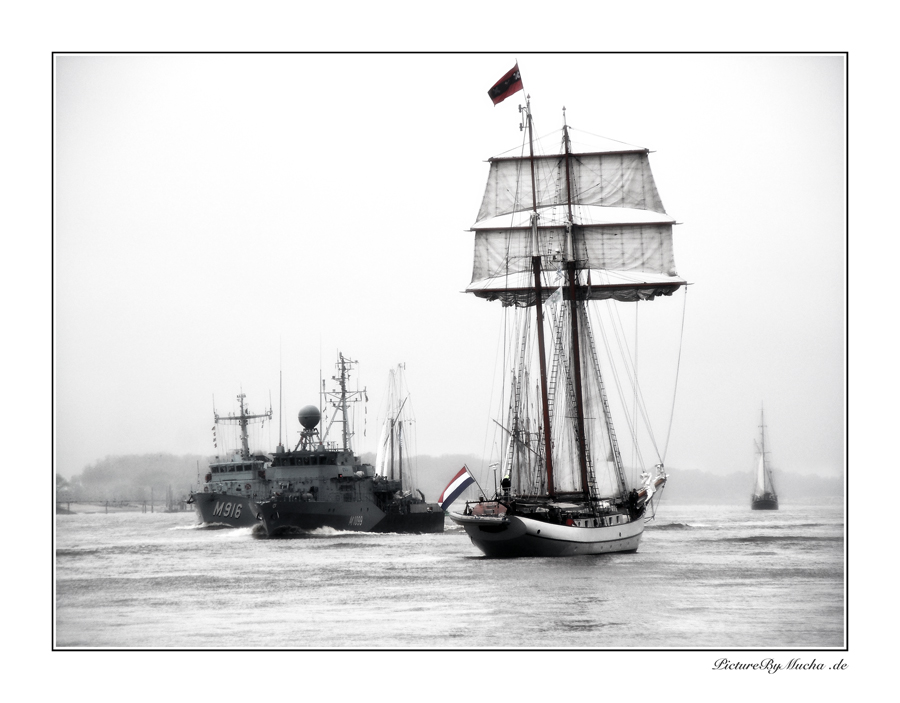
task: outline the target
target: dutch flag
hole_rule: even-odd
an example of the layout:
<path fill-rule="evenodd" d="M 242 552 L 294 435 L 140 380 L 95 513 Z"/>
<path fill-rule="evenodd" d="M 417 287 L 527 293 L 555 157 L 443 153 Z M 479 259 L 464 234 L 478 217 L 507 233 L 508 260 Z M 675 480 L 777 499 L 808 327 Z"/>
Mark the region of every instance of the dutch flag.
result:
<path fill-rule="evenodd" d="M 474 479 L 468 470 L 467 466 L 464 466 L 453 478 L 444 490 L 438 500 L 438 502 L 442 510 L 446 511 L 459 495 L 467 488 L 474 483 Z"/>

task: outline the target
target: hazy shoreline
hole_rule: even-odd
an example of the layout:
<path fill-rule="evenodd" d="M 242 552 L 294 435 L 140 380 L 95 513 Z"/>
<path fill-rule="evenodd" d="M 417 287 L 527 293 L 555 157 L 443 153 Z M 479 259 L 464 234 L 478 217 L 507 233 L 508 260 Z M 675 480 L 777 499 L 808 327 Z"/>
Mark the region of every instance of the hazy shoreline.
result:
<path fill-rule="evenodd" d="M 70 480 L 58 476 L 55 497 L 57 504 L 82 502 L 100 505 L 101 511 L 109 501 L 109 511 L 150 510 L 150 504 L 161 510 L 166 508 L 166 497 L 170 492 L 174 500 L 183 501 L 191 491 L 198 489 L 199 471 L 205 471 L 210 458 L 191 455 L 148 454 L 106 457 Z M 749 501 L 753 485 L 753 471 L 736 471 L 723 474 L 668 467 L 669 480 L 662 500 L 678 504 L 742 504 Z M 845 485 L 844 477 L 793 474 L 775 469 L 775 485 L 782 504 L 839 503 L 843 501 Z M 481 457 L 460 455 L 447 455 L 439 457 L 421 456 L 412 458 L 413 484 L 433 500 L 441 493 L 450 477 L 464 464 L 477 473 L 483 463 Z M 363 453 L 362 460 L 372 462 L 375 457 Z"/>

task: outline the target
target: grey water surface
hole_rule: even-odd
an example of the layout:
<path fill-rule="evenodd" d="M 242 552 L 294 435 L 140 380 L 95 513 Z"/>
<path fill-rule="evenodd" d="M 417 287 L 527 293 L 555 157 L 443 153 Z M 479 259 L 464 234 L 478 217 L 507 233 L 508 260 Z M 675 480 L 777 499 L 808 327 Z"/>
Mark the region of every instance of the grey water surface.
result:
<path fill-rule="evenodd" d="M 400 535 L 324 531 L 271 540 L 252 529 L 214 529 L 198 526 L 193 513 L 95 512 L 56 516 L 54 644 L 55 648 L 226 649 L 497 649 L 538 648 L 638 649 L 839 648 L 845 645 L 845 603 L 844 514 L 842 505 L 783 505 L 778 512 L 751 511 L 748 506 L 669 505 L 664 502 L 646 529 L 638 553 L 552 559 L 491 560 L 483 557 L 448 518 L 444 534 Z"/>

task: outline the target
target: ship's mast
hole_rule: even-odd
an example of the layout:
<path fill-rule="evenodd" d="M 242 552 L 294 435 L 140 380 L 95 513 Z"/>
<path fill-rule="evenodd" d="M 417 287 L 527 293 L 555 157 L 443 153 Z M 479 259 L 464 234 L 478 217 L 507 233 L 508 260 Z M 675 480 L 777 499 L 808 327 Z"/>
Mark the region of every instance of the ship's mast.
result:
<path fill-rule="evenodd" d="M 399 447 L 398 464 L 398 478 L 402 483 L 403 471 L 403 439 L 402 432 L 403 424 L 402 420 L 398 420 L 397 425 L 397 439 Z M 392 467 L 392 479 L 393 477 L 393 465 Z"/>
<path fill-rule="evenodd" d="M 396 455 L 398 467 L 396 478 L 402 482 L 403 478 L 403 457 L 404 453 L 403 420 L 403 409 L 409 398 L 408 394 L 398 405 L 399 396 L 404 390 L 404 385 L 402 379 L 401 370 L 405 368 L 405 364 L 398 364 L 397 370 L 392 369 L 389 374 L 387 416 L 385 422 L 389 425 L 388 448 L 388 460 L 389 468 L 388 475 L 391 480 L 395 479 L 394 465 Z M 397 449 L 395 453 L 395 436 Z"/>
<path fill-rule="evenodd" d="M 392 422 L 392 436 L 391 440 L 392 444 L 391 478 L 393 479 L 393 427 L 395 423 L 397 428 L 398 458 L 398 470 L 397 477 L 401 482 L 403 479 L 403 461 L 404 449 L 403 422 L 401 418 L 401 414 L 408 398 L 408 395 L 402 401 Z"/>
<path fill-rule="evenodd" d="M 365 388 L 361 391 L 347 392 L 347 378 L 349 374 L 349 367 L 357 362 L 350 360 L 339 353 L 339 360 L 337 365 L 339 370 L 339 376 L 332 378 L 339 383 L 339 391 L 335 393 L 329 393 L 325 395 L 337 395 L 337 401 L 330 401 L 335 408 L 335 412 L 322 438 L 328 436 L 332 425 L 340 411 L 342 426 L 342 447 L 345 452 L 351 451 L 350 440 L 353 434 L 350 427 L 348 412 L 348 404 L 352 400 L 348 397 L 353 394 L 353 402 L 359 401 L 361 397 L 367 399 Z M 325 394 L 323 386 L 323 394 Z"/>
<path fill-rule="evenodd" d="M 566 258 L 568 273 L 570 311 L 571 323 L 571 345 L 573 353 L 574 381 L 576 408 L 576 436 L 583 493 L 587 501 L 589 497 L 588 476 L 585 441 L 582 379 L 581 370 L 579 327 L 577 291 L 577 275 L 574 245 L 574 224 L 573 220 L 570 175 L 570 145 L 567 125 L 565 121 L 565 108 L 563 108 L 567 204 L 567 226 Z"/>
<path fill-rule="evenodd" d="M 392 481 L 394 478 L 394 433 L 395 419 L 392 417 L 390 421 L 390 434 L 389 438 L 390 442 L 390 449 L 389 453 L 390 459 L 389 461 L 390 465 L 389 477 Z"/>
<path fill-rule="evenodd" d="M 244 401 L 246 395 L 242 393 L 237 396 L 240 407 L 240 415 L 219 416 L 214 410 L 215 423 L 226 422 L 235 422 L 240 425 L 242 449 L 241 450 L 241 458 L 244 460 L 250 460 L 250 455 L 248 433 L 247 428 L 250 421 L 258 419 L 264 420 L 272 418 L 272 412 L 271 408 L 265 413 L 258 415 L 251 415 L 246 412 Z"/>
<path fill-rule="evenodd" d="M 764 484 L 763 488 L 764 492 L 768 491 L 774 493 L 775 491 L 770 467 L 766 457 L 766 448 L 765 443 L 766 435 L 765 430 L 764 411 L 761 407 L 761 419 L 760 423 L 761 437 L 761 453 L 763 461 L 764 471 Z"/>
<path fill-rule="evenodd" d="M 765 457 L 766 453 L 765 446 L 765 432 L 764 415 L 764 411 L 765 410 L 761 409 L 761 418 L 760 422 L 761 438 L 761 452 L 763 459 L 764 465 L 765 467 Z"/>
<path fill-rule="evenodd" d="M 283 408 L 282 385 L 282 372 L 280 369 L 279 374 L 279 434 L 278 451 L 283 452 L 284 450 L 282 440 L 282 420 Z"/>
<path fill-rule="evenodd" d="M 342 413 L 342 442 L 344 451 L 349 451 L 349 430 L 347 400 L 346 377 L 346 363 L 342 354 L 339 354 L 340 374 L 339 380 L 341 393 L 340 400 L 340 406 Z"/>
<path fill-rule="evenodd" d="M 539 215 L 537 209 L 535 172 L 534 161 L 532 117 L 530 110 L 530 96 L 526 96 L 526 102 L 525 111 L 529 143 L 532 192 L 532 212 L 531 216 L 532 238 L 532 264 L 536 302 L 536 314 L 538 345 L 540 365 L 540 384 L 543 418 L 544 444 L 547 480 L 547 490 L 550 497 L 555 495 L 553 476 L 553 468 L 549 403 L 547 389 L 547 380 L 543 323 L 543 297 L 541 275 L 541 259 L 537 226 Z M 524 110 L 520 105 L 519 111 Z"/>

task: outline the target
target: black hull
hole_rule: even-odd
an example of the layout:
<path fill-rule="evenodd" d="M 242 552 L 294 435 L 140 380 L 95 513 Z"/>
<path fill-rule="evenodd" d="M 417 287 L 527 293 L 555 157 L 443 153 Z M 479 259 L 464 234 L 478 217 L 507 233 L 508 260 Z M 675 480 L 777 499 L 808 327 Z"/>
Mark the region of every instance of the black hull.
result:
<path fill-rule="evenodd" d="M 251 508 L 251 512 L 258 515 L 264 526 L 267 535 L 272 537 L 301 532 L 308 532 L 322 528 L 329 528 L 340 531 L 417 534 L 422 533 L 440 533 L 444 531 L 444 513 L 436 504 L 432 504 L 430 512 L 425 505 L 415 506 L 408 512 L 391 511 L 386 513 L 373 502 L 366 501 L 334 502 L 306 501 L 288 501 L 262 501 Z"/>
<path fill-rule="evenodd" d="M 473 544 L 489 558 L 546 557 L 561 557 L 591 555 L 607 553 L 633 553 L 637 551 L 644 527 L 643 519 L 639 515 L 635 520 L 620 515 L 614 523 L 598 525 L 596 519 L 582 519 L 572 524 L 560 524 L 521 515 L 485 516 L 450 513 L 451 519 L 464 527 Z"/>
<path fill-rule="evenodd" d="M 751 510 L 777 510 L 779 509 L 777 496 L 776 498 L 753 498 L 751 502 Z"/>
<path fill-rule="evenodd" d="M 372 532 L 387 533 L 442 533 L 444 529 L 444 512 L 437 507 L 430 512 L 399 514 L 387 514 L 382 521 L 373 528 Z"/>

